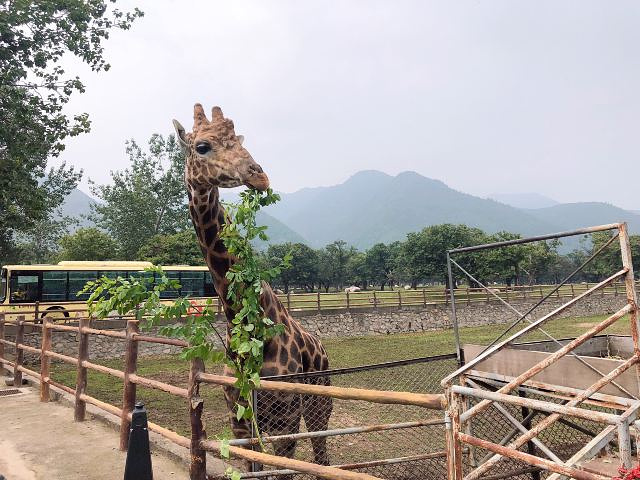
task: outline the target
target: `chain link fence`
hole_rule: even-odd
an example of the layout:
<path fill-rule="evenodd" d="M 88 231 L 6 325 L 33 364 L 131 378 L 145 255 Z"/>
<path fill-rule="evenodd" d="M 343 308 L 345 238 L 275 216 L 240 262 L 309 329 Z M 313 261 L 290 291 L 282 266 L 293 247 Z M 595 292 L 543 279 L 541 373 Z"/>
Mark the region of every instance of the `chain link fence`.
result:
<path fill-rule="evenodd" d="M 280 404 L 267 392 L 257 392 L 256 397 L 256 409 L 258 421 L 263 435 L 281 433 L 268 431 L 274 427 L 274 418 L 280 419 L 282 425 L 292 418 L 294 424 L 301 417 L 299 433 L 327 430 L 328 436 L 311 439 L 307 438 L 267 447 L 269 453 L 289 449 L 294 458 L 313 462 L 322 457 L 323 442 L 326 442 L 326 460 L 329 464 L 387 479 L 423 479 L 446 478 L 445 430 L 443 413 L 414 406 L 377 404 L 362 401 L 342 400 L 306 395 L 297 395 L 298 399 Z M 440 380 L 457 367 L 456 354 L 387 363 L 304 374 L 269 377 L 268 380 L 313 383 L 329 383 L 334 386 L 421 393 L 442 393 Z M 283 471 L 271 470 L 244 474 L 243 478 L 282 478 L 300 480 L 314 478 L 306 475 Z M 339 432 L 345 429 L 355 430 L 371 426 L 373 431 Z M 325 422 L 327 410 L 331 410 L 329 420 Z M 261 466 L 256 465 L 253 470 L 261 470 Z M 265 408 L 272 409 L 267 415 Z"/>

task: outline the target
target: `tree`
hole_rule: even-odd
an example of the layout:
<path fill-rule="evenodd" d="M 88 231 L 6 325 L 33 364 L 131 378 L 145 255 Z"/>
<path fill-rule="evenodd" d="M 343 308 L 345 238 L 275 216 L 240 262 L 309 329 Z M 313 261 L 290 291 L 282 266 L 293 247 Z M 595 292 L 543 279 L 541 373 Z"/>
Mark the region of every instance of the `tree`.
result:
<path fill-rule="evenodd" d="M 382 243 L 379 243 L 372 246 L 365 254 L 365 262 L 367 274 L 369 279 L 376 284 L 380 285 L 380 289 L 384 290 L 385 285 L 391 281 L 391 277 L 395 267 L 395 260 L 391 246 L 388 246 Z"/>
<path fill-rule="evenodd" d="M 125 260 L 134 260 L 141 247 L 149 242 L 154 235 L 169 235 L 190 228 L 188 209 L 183 180 L 184 168 L 184 155 L 173 134 L 165 138 L 158 134 L 154 134 L 149 141 L 149 152 L 143 151 L 134 140 L 127 141 L 127 150 L 131 163 L 129 168 L 111 173 L 112 184 L 100 185 L 93 184 L 92 191 L 101 201 L 92 204 L 92 220 L 100 227 L 108 231 L 118 244 L 119 255 Z"/>
<path fill-rule="evenodd" d="M 192 229 L 168 235 L 154 235 L 141 247 L 136 256 L 137 259 L 151 262 L 155 265 L 204 265 L 204 259 L 194 231 Z"/>
<path fill-rule="evenodd" d="M 55 261 L 60 247 L 60 242 L 63 237 L 67 235 L 70 227 L 77 224 L 77 221 L 69 217 L 54 216 L 37 221 L 27 232 L 28 233 L 16 235 L 12 261 L 16 263 L 24 263 L 28 264 L 39 263 L 51 263 Z"/>
<path fill-rule="evenodd" d="M 409 233 L 402 249 L 402 261 L 403 269 L 414 289 L 419 281 L 427 279 L 442 279 L 448 286 L 446 255 L 447 251 L 454 248 L 482 243 L 485 235 L 481 230 L 464 225 L 442 224 L 427 227 L 420 232 Z M 471 255 L 459 255 L 454 259 L 467 269 L 475 270 L 475 261 Z M 454 289 L 457 285 L 456 278 L 459 274 L 454 273 Z"/>
<path fill-rule="evenodd" d="M 93 261 L 116 260 L 116 243 L 108 234 L 94 227 L 79 228 L 74 233 L 63 236 L 60 241 L 61 250 L 59 256 L 59 260 Z"/>
<path fill-rule="evenodd" d="M 281 265 L 287 254 L 291 255 L 290 267 L 281 271 L 274 281 L 278 284 L 282 284 L 285 293 L 288 293 L 291 286 L 298 286 L 303 288 L 307 291 L 311 291 L 317 279 L 318 265 L 318 255 L 313 249 L 302 243 L 285 243 L 269 245 L 266 254 L 270 268 Z"/>
<path fill-rule="evenodd" d="M 331 280 L 331 284 L 336 286 L 338 290 L 342 288 L 346 282 L 348 273 L 347 266 L 349 259 L 356 253 L 356 249 L 353 247 L 349 247 L 345 241 L 341 240 L 338 240 L 324 247 L 327 253 L 326 261 L 327 259 L 329 263 L 329 272 Z"/>
<path fill-rule="evenodd" d="M 73 92 L 83 92 L 84 86 L 78 77 L 68 77 L 60 64 L 62 56 L 75 56 L 96 71 L 107 70 L 109 66 L 104 59 L 102 42 L 107 38 L 111 29 L 128 29 L 135 18 L 143 15 L 138 9 L 127 13 L 108 7 L 108 2 L 96 0 L 87 1 L 47 0 L 24 2 L 1 0 L 0 9 L 0 264 L 14 256 L 16 235 L 29 235 L 37 223 L 54 217 L 57 209 L 79 180 L 80 173 L 64 165 L 46 172 L 47 159 L 58 155 L 64 148 L 64 139 L 89 131 L 89 122 L 86 114 L 75 115 L 72 119 L 63 111 Z"/>
<path fill-rule="evenodd" d="M 349 258 L 347 262 L 347 283 L 359 286 L 363 289 L 366 290 L 369 284 L 370 271 L 366 263 L 366 254 L 361 252 L 356 251 Z"/>

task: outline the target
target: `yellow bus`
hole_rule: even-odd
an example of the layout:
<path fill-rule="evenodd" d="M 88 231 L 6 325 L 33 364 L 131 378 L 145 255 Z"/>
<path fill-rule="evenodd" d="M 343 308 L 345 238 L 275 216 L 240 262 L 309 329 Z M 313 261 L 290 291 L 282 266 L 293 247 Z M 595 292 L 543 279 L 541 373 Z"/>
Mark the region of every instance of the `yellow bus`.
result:
<path fill-rule="evenodd" d="M 122 277 L 126 278 L 131 275 L 150 275 L 144 269 L 153 265 L 149 262 L 83 261 L 63 261 L 53 265 L 7 265 L 2 267 L 0 286 L 0 313 L 10 314 L 11 318 L 23 311 L 27 320 L 41 321 L 45 316 L 60 321 L 70 317 L 70 313 L 86 311 L 87 294 L 77 294 L 87 282 L 104 276 L 110 278 Z M 206 266 L 192 266 L 176 265 L 162 267 L 167 277 L 178 280 L 182 288 L 176 290 L 163 291 L 160 297 L 168 300 L 179 297 L 191 297 L 195 306 L 200 304 L 199 299 L 216 296 L 211 276 Z"/>

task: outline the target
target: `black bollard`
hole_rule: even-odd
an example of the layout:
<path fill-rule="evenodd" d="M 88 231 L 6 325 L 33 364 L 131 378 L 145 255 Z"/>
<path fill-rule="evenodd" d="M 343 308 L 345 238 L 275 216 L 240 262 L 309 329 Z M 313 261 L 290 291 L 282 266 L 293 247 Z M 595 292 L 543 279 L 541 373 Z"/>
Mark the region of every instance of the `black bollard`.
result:
<path fill-rule="evenodd" d="M 129 435 L 129 439 L 124 476 L 124 480 L 153 480 L 152 468 L 150 450 L 147 417 L 147 413 L 142 402 L 137 402 L 132 413 L 132 418 Z"/>

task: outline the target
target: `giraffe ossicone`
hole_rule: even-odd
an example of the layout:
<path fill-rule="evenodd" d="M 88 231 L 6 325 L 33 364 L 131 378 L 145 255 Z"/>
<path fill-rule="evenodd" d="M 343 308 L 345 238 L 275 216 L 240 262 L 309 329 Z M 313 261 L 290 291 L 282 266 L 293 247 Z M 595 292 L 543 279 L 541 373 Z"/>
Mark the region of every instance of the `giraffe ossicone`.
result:
<path fill-rule="evenodd" d="M 219 188 L 229 188 L 243 185 L 263 191 L 270 187 L 267 175 L 242 145 L 244 137 L 235 134 L 233 121 L 224 117 L 221 107 L 213 107 L 209 121 L 201 104 L 195 104 L 194 109 L 194 124 L 192 132 L 188 133 L 177 120 L 173 122 L 179 142 L 185 154 L 185 180 L 191 217 L 203 255 L 210 271 L 229 326 L 235 314 L 227 298 L 228 281 L 225 275 L 235 260 L 229 253 L 219 235 L 226 217 L 223 207 L 219 200 Z M 299 322 L 292 317 L 269 285 L 264 283 L 260 299 L 260 305 L 266 316 L 275 323 L 284 325 L 284 332 L 264 344 L 264 362 L 260 377 L 322 371 L 329 369 L 327 353 L 319 339 L 305 330 Z M 261 432 L 271 435 L 298 434 L 303 417 L 308 431 L 326 430 L 332 410 L 332 399 L 325 397 L 305 396 L 259 391 L 257 395 L 258 403 L 258 421 Z M 239 397 L 237 389 L 225 387 L 224 394 L 229 409 L 232 429 L 236 438 L 247 438 L 252 435 L 248 420 L 237 420 L 233 409 Z M 325 437 L 311 439 L 315 463 L 329 465 Z M 282 440 L 273 444 L 276 455 L 294 457 L 296 440 Z M 305 381 L 329 386 L 329 376 L 319 375 Z M 225 375 L 233 375 L 232 371 L 225 367 Z"/>

